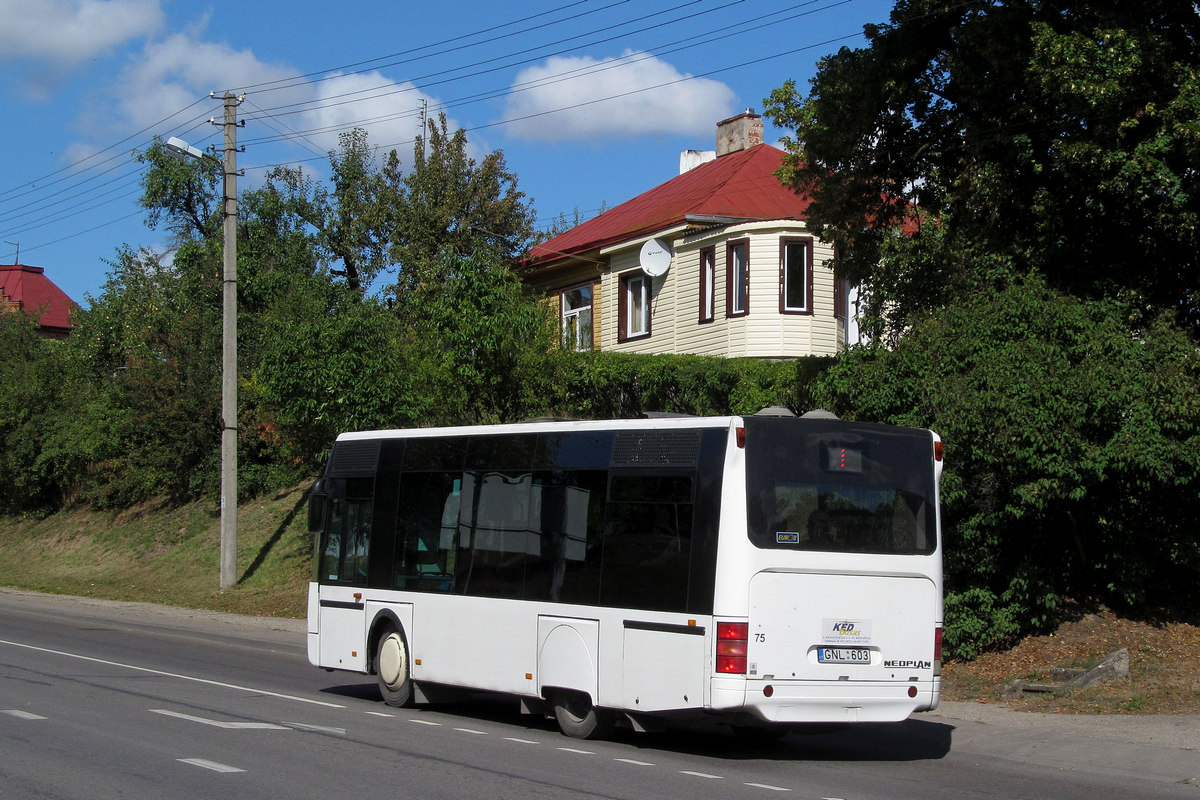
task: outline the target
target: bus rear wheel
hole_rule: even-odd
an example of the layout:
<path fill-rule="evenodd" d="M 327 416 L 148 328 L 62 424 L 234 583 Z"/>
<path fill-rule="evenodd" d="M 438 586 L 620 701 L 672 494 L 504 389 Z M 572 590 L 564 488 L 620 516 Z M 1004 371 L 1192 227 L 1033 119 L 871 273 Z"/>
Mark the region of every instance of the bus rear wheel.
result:
<path fill-rule="evenodd" d="M 615 715 L 611 711 L 595 707 L 586 693 L 566 690 L 561 690 L 554 693 L 552 703 L 556 720 L 563 734 L 571 738 L 592 739 L 608 737 L 615 725 Z"/>
<path fill-rule="evenodd" d="M 379 640 L 376 648 L 375 667 L 377 674 L 379 687 L 385 703 L 394 707 L 408 707 L 412 705 L 413 693 L 407 643 L 399 631 L 390 628 Z"/>

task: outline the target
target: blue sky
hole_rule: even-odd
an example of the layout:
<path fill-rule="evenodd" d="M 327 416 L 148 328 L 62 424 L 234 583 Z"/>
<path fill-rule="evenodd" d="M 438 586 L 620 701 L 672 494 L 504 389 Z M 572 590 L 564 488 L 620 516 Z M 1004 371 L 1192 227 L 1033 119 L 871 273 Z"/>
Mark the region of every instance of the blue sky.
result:
<path fill-rule="evenodd" d="M 0 263 L 19 262 L 39 267 L 78 303 L 100 292 L 112 257 L 122 244 L 166 250 L 167 232 L 147 227 L 138 206 L 140 167 L 129 155 L 156 134 L 206 147 L 219 141 L 220 130 L 207 121 L 222 114 L 221 102 L 208 93 L 244 92 L 240 189 L 252 187 L 275 164 L 301 164 L 320 180 L 328 177 L 328 156 L 341 131 L 363 127 L 371 143 L 409 163 L 422 106 L 466 130 L 476 157 L 500 148 L 544 226 L 559 214 L 591 216 L 677 175 L 681 149 L 713 150 L 716 121 L 750 108 L 761 113 L 764 97 L 790 77 L 805 91 L 819 58 L 844 46 L 861 46 L 863 24 L 887 22 L 891 0 L 512 0 L 506 3 L 454 0 L 420 3 L 378 0 L 259 2 L 152 0 L 0 0 L 0 88 L 6 120 L 0 131 L 5 157 L 0 166 Z M 768 142 L 782 134 L 767 124 Z"/>

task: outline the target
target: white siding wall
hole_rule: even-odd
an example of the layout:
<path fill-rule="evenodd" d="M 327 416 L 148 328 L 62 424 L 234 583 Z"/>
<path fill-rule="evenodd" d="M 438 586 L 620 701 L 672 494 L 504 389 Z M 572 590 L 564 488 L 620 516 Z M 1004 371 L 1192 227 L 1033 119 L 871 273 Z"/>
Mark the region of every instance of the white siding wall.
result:
<path fill-rule="evenodd" d="M 665 276 L 654 279 L 651 303 L 651 337 L 618 343 L 618 328 L 626 323 L 619 316 L 619 275 L 638 268 L 641 240 L 609 254 L 610 268 L 602 279 L 600 316 L 604 319 L 600 342 L 601 349 L 629 352 L 670 353 L 778 358 L 817 354 L 832 355 L 844 346 L 844 337 L 834 316 L 835 288 L 832 270 L 823 265 L 834 255 L 830 246 L 820 241 L 814 241 L 813 276 L 813 315 L 779 314 L 780 238 L 808 235 L 802 222 L 770 222 L 728 227 L 709 233 L 675 238 L 672 266 Z M 749 241 L 750 289 L 749 313 L 741 317 L 726 317 L 726 292 L 727 242 L 744 239 Z M 700 251 L 709 245 L 715 248 L 716 282 L 715 312 L 713 322 L 699 324 Z"/>

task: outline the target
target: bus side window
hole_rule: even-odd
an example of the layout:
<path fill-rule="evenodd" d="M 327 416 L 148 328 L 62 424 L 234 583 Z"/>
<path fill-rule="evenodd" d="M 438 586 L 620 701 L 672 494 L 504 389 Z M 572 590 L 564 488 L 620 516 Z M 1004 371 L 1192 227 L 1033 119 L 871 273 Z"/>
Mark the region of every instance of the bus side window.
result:
<path fill-rule="evenodd" d="M 342 539 L 344 509 L 345 501 L 340 498 L 333 498 L 330 503 L 330 514 L 328 527 L 324 539 L 324 547 L 321 558 L 321 567 L 319 575 L 319 579 L 323 581 L 341 581 Z"/>
<path fill-rule="evenodd" d="M 529 473 L 492 471 L 465 473 L 463 480 L 464 501 L 460 512 L 458 529 L 460 546 L 456 575 L 456 591 L 469 595 L 519 599 L 523 596 L 526 565 L 531 553 L 537 553 L 537 532 L 531 528 L 531 505 L 534 501 L 532 479 Z"/>
<path fill-rule="evenodd" d="M 372 501 L 368 499 L 333 498 L 330 502 L 331 511 L 329 523 L 324 540 L 319 580 L 331 582 L 365 584 L 367 577 L 367 567 L 372 525 Z"/>
<path fill-rule="evenodd" d="M 540 499 L 535 505 L 534 530 L 537 546 L 527 565 L 523 599 L 596 605 L 599 599 L 602 541 L 606 500 L 606 472 L 599 470 L 572 471 L 540 472 L 534 476 L 534 488 Z"/>
<path fill-rule="evenodd" d="M 402 474 L 396 524 L 397 544 L 393 577 L 394 587 L 430 591 L 451 591 L 456 555 L 456 531 L 462 488 L 462 472 L 409 472 Z"/>
<path fill-rule="evenodd" d="M 612 475 L 609 490 L 608 518 L 604 541 L 601 604 L 653 610 L 684 611 L 687 605 L 693 522 L 693 478 L 689 475 L 646 475 Z"/>

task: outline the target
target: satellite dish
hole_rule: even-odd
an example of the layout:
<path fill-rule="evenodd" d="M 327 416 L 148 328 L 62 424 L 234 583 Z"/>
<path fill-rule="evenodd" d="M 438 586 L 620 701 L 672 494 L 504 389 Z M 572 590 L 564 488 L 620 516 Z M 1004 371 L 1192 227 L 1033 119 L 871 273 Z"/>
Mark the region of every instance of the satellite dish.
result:
<path fill-rule="evenodd" d="M 640 252 L 640 262 L 643 273 L 652 277 L 659 277 L 666 274 L 671 264 L 672 256 L 670 245 L 662 239 L 649 239 L 643 245 Z"/>

